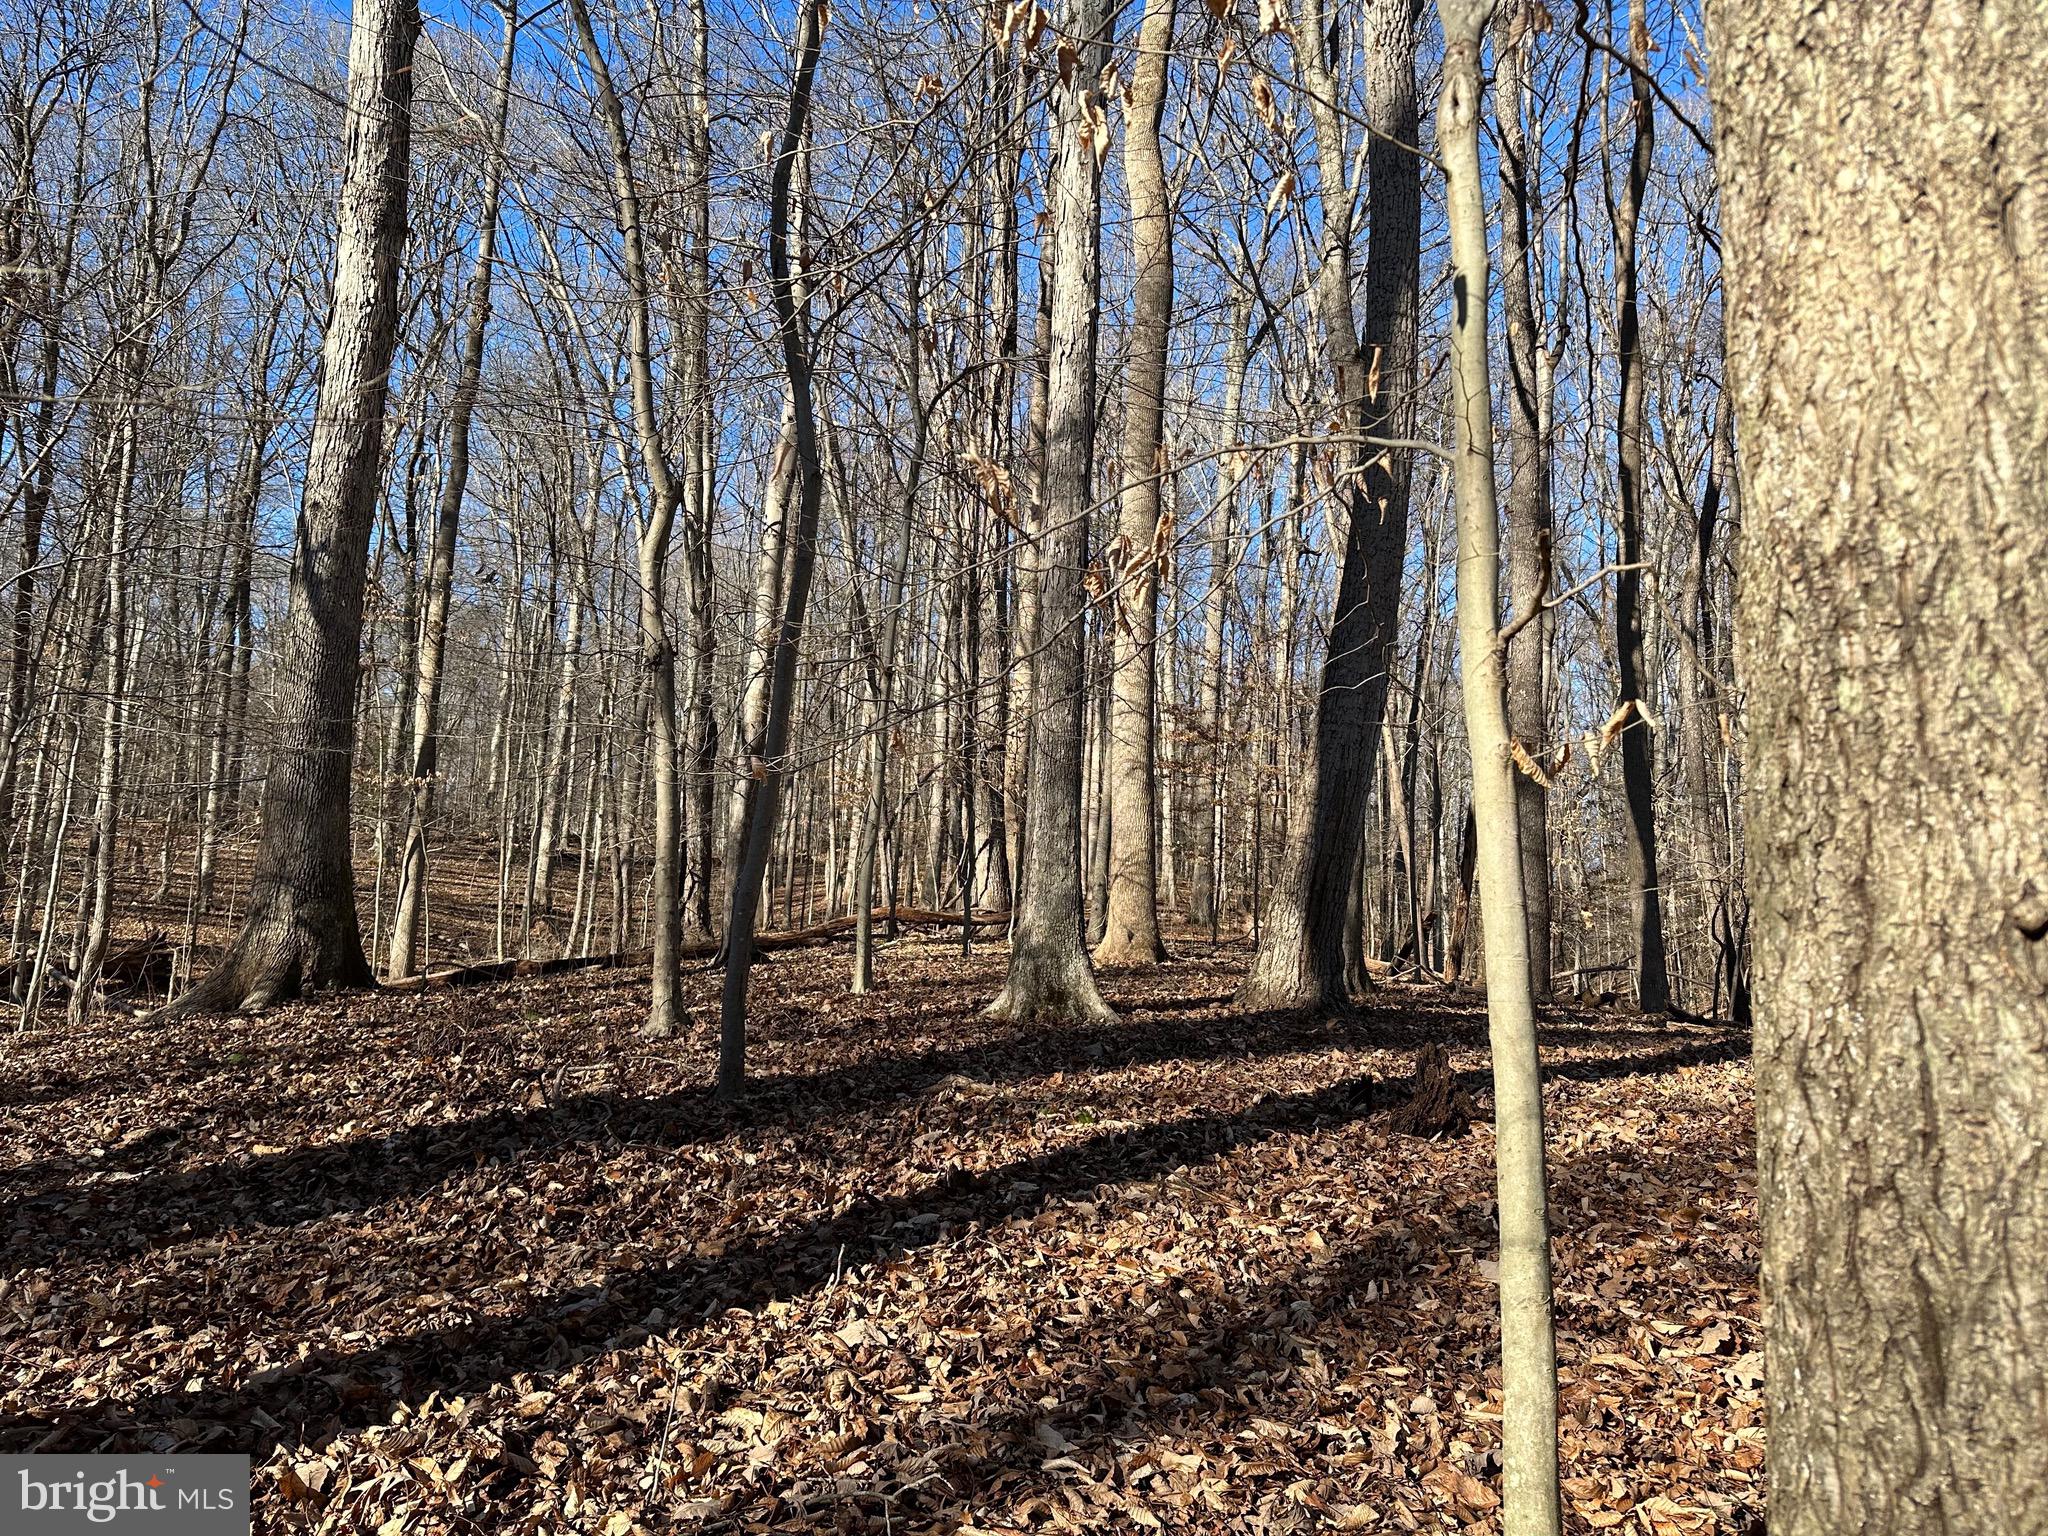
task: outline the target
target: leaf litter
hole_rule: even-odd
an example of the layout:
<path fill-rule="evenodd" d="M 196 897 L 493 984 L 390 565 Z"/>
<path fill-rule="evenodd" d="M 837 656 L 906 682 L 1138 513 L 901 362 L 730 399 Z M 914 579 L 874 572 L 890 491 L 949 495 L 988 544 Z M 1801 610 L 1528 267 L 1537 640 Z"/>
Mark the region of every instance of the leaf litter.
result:
<path fill-rule="evenodd" d="M 1472 997 L 1389 983 L 1349 1020 L 1241 1014 L 1229 1002 L 1245 955 L 1200 946 L 1154 973 L 1107 976 L 1115 1024 L 1019 1030 L 979 1015 L 1001 976 L 1001 950 L 911 940 L 890 950 L 885 986 L 861 999 L 843 994 L 844 956 L 823 949 L 775 955 L 756 972 L 751 1095 L 735 1109 L 709 1095 L 714 976 L 692 976 L 690 1038 L 643 1041 L 644 979 L 603 970 L 461 991 L 316 1001 L 256 1017 L 156 1025 L 124 1020 L 18 1038 L 0 1103 L 9 1148 L 0 1167 L 0 1451 L 249 1451 L 258 1531 L 411 1533 L 872 1532 L 876 1533 L 1498 1531 L 1500 1399 L 1485 1016 Z M 1545 1027 L 1567 1528 L 1676 1536 L 1761 1530 L 1764 1442 L 1748 1038 L 1737 1031 L 1560 1007 Z M 1470 1130 L 1431 1138 L 1395 1132 L 1420 1051 L 1443 1047 Z"/>

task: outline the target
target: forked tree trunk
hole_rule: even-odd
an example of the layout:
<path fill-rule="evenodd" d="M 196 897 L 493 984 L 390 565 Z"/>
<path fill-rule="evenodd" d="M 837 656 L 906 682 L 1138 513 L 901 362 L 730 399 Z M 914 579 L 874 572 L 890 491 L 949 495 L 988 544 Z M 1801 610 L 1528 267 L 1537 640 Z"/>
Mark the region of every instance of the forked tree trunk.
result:
<path fill-rule="evenodd" d="M 722 1098 L 736 1097 L 744 1085 L 747 997 L 762 890 L 777 825 L 781 791 L 788 772 L 786 753 L 797 690 L 796 672 L 814 566 L 823 476 L 814 409 L 811 337 L 800 256 L 792 241 L 802 232 L 792 215 L 798 193 L 794 182 L 808 139 L 812 87 L 822 47 L 825 0 L 805 0 L 799 16 L 795 67 L 772 177 L 768 248 L 771 293 L 788 395 L 792 485 L 786 589 L 770 652 L 766 711 L 758 754 L 748 765 L 749 797 L 734 874 L 725 941 L 725 971 L 722 983 L 718 1091 Z"/>
<path fill-rule="evenodd" d="M 1050 173 L 1053 250 L 1042 469 L 1044 497 L 1029 576 L 1036 583 L 1033 626 L 1023 639 L 1035 659 L 1032 677 L 1029 788 L 1024 841 L 1023 883 L 1006 982 L 988 1012 L 1005 1019 L 1103 1020 L 1110 1017 L 1084 948 L 1081 875 L 1084 607 L 1083 575 L 1096 429 L 1095 386 L 1101 167 L 1090 124 L 1106 112 L 1102 88 L 1112 25 L 1099 0 L 1068 0 L 1059 21 L 1062 36 L 1073 40 L 1079 56 L 1055 87 L 1056 160 Z"/>
<path fill-rule="evenodd" d="M 405 242 L 414 48 L 421 25 L 416 0 L 358 0 L 353 17 L 334 282 L 277 671 L 281 704 L 245 923 L 214 970 L 171 1007 L 185 1013 L 265 1005 L 310 987 L 372 985 L 357 918 L 350 841 L 350 789 L 367 554 L 377 499 L 389 371 L 397 333 L 397 277 Z"/>
<path fill-rule="evenodd" d="M 2048 112 L 2048 11 L 1933 0 L 1858 8 L 1842 25 L 1760 0 L 1717 0 L 1707 8 L 1726 237 L 1727 348 L 1744 507 L 1737 632 L 1750 707 L 1747 834 L 1755 904 L 1757 1049 L 1773 1536 L 2032 1536 L 2048 1522 L 2048 1153 L 2048 583 Z"/>
<path fill-rule="evenodd" d="M 1491 0 L 1437 0 L 1447 39 L 1437 141 L 1446 169 L 1446 214 L 1452 242 L 1452 415 L 1455 433 L 1458 548 L 1456 595 L 1464 705 L 1470 749 L 1493 1075 L 1502 1326 L 1504 1536 L 1553 1536 L 1560 1529 L 1556 1356 L 1548 1243 L 1543 1107 L 1522 889 L 1522 868 L 1499 622 L 1499 540 L 1492 440 L 1492 408 L 1487 348 L 1488 266 L 1485 194 L 1481 182 L 1482 37 Z"/>
<path fill-rule="evenodd" d="M 1164 394 L 1174 291 L 1172 209 L 1159 142 L 1175 13 L 1175 0 L 1147 0 L 1125 110 L 1124 166 L 1130 206 L 1134 284 L 1131 345 L 1125 371 L 1125 433 L 1117 552 L 1110 566 L 1118 584 L 1111 610 L 1115 624 L 1107 749 L 1110 848 L 1103 935 L 1094 957 L 1097 964 L 1152 965 L 1165 956 L 1158 925 L 1155 748 L 1155 669 L 1161 541 Z"/>

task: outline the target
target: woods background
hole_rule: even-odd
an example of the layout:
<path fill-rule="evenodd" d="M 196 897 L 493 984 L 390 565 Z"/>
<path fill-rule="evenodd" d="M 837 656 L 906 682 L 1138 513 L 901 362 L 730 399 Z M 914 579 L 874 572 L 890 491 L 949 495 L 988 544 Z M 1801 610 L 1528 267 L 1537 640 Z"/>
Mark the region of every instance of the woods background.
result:
<path fill-rule="evenodd" d="M 1446 242 L 1429 118 L 1442 41 L 1403 0 L 1332 12 L 1152 2 L 1143 17 L 812 2 L 790 15 L 603 4 L 428 17 L 412 73 L 410 204 L 370 547 L 346 821 L 363 944 L 380 976 L 485 959 L 636 952 L 649 946 L 665 765 L 674 780 L 683 943 L 722 930 L 751 791 L 786 773 L 761 879 L 760 927 L 797 930 L 869 904 L 911 908 L 1008 914 L 1024 862 L 1031 737 L 1048 712 L 1083 702 L 1083 867 L 1092 943 L 1109 922 L 1116 824 L 1154 827 L 1152 886 L 1172 944 L 1268 938 L 1332 738 L 1316 730 L 1348 542 L 1391 544 L 1398 626 L 1347 648 L 1366 710 L 1325 772 L 1363 786 L 1346 964 L 1475 973 L 1468 774 L 1452 644 Z M 322 12 L 69 2 L 9 11 L 0 240 L 0 477 L 4 477 L 5 711 L 0 730 L 7 989 L 23 1017 L 111 992 L 158 1000 L 204 973 L 242 920 L 267 765 L 294 718 L 278 647 L 333 274 L 345 24 Z M 1501 230 L 1495 352 L 1511 617 L 1511 682 L 1541 980 L 1722 1016 L 1746 1008 L 1740 694 L 1726 643 L 1737 498 L 1722 395 L 1717 222 L 1693 14 L 1637 0 L 1632 10 L 1501 9 L 1484 158 Z M 1064 470 L 1055 286 L 1062 100 L 1074 96 L 1100 286 L 1080 300 L 1093 358 L 1084 460 Z M 768 240 L 779 216 L 804 332 L 813 446 L 802 449 Z M 798 565 L 814 562 L 782 742 L 768 749 L 773 656 Z M 1035 612 L 1034 558 L 1080 582 L 1078 629 Z M 806 26 L 816 71 L 794 157 L 778 155 Z M 1134 776 L 1115 746 L 1141 718 L 1151 733 Z M 1072 682 L 1036 663 L 1079 639 Z M 640 227 L 622 236 L 620 186 L 634 191 Z"/>

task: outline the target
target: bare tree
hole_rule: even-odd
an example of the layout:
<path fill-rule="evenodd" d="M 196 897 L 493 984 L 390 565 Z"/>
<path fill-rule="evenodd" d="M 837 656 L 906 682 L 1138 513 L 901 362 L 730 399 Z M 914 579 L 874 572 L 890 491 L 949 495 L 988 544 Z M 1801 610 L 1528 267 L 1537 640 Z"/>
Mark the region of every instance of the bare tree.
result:
<path fill-rule="evenodd" d="M 1023 640 L 1035 658 L 1030 699 L 1032 724 L 1022 888 L 1006 983 L 988 1011 L 1022 1023 L 1040 1017 L 1086 1020 L 1110 1018 L 1084 948 L 1081 864 L 1085 609 L 1083 578 L 1097 430 L 1095 392 L 1102 162 L 1108 150 L 1103 74 L 1108 64 L 1112 21 L 1097 0 L 1069 0 L 1060 17 L 1062 65 L 1054 93 L 1056 144 L 1051 172 L 1052 257 L 1039 281 L 1050 285 L 1047 323 L 1049 342 L 1043 458 L 1043 519 L 1030 560 L 1035 592 L 1031 630 Z"/>
<path fill-rule="evenodd" d="M 796 671 L 815 564 L 822 475 L 813 393 L 811 323 L 792 234 L 796 173 L 808 138 L 812 90 L 822 48 L 825 11 L 823 0 L 806 0 L 800 9 L 787 111 L 773 166 L 768 243 L 771 297 L 786 386 L 789 439 L 788 567 L 770 654 L 763 734 L 747 775 L 754 792 L 748 797 L 725 937 L 718 1085 L 722 1097 L 737 1096 L 744 1084 L 747 998 L 759 904 L 779 811 L 796 689 Z"/>
<path fill-rule="evenodd" d="M 454 389 L 448 415 L 445 455 L 427 575 L 424 611 L 413 692 L 409 818 L 401 857 L 387 968 L 393 978 L 412 975 L 418 960 L 420 927 L 426 901 L 427 833 L 437 769 L 440 699 L 457 541 L 471 463 L 471 431 L 483 370 L 485 345 L 490 322 L 504 169 L 503 156 L 519 30 L 516 2 L 509 0 L 503 12 L 503 41 L 489 118 L 484 127 L 484 174 L 479 206 L 476 249 Z"/>
<path fill-rule="evenodd" d="M 1500 239 L 1501 290 L 1509 381 L 1507 400 L 1510 454 L 1506 512 L 1510 601 L 1515 614 L 1531 616 L 1508 641 L 1506 668 L 1511 731 L 1534 761 L 1544 753 L 1549 714 L 1546 678 L 1554 622 L 1548 612 L 1554 535 L 1551 501 L 1551 448 L 1547 431 L 1555 369 L 1538 322 L 1531 265 L 1542 257 L 1535 236 L 1530 141 L 1524 122 L 1527 73 L 1540 22 L 1534 0 L 1514 0 L 1496 13 L 1495 97 L 1502 212 Z M 1530 772 L 1515 776 L 1531 984 L 1538 1002 L 1549 999 L 1551 984 L 1551 926 L 1548 786 Z"/>
<path fill-rule="evenodd" d="M 1347 928 L 1399 612 L 1400 580 L 1407 542 L 1409 453 L 1372 440 L 1402 440 L 1412 433 L 1420 240 L 1420 202 L 1415 79 L 1416 11 L 1414 0 L 1369 0 L 1362 10 L 1367 72 L 1367 166 L 1372 198 L 1362 338 L 1352 300 L 1353 193 L 1346 122 L 1328 49 L 1333 32 L 1319 0 L 1307 0 L 1296 45 L 1315 136 L 1322 204 L 1322 233 L 1314 287 L 1324 353 L 1339 403 L 1343 555 L 1316 708 L 1310 791 L 1302 797 L 1289 830 L 1289 858 L 1238 1002 L 1257 1008 L 1348 1008 Z"/>
<path fill-rule="evenodd" d="M 670 540 L 683 494 L 665 447 L 657 404 L 651 331 L 651 281 L 646 258 L 641 203 L 624 112 L 584 0 L 570 0 L 571 14 L 598 101 L 612 162 L 616 225 L 620 233 L 628 319 L 627 358 L 635 437 L 651 500 L 637 543 L 640 649 L 649 684 L 651 787 L 654 803 L 649 1014 L 645 1032 L 657 1038 L 671 1036 L 681 1023 L 680 962 L 682 839 L 676 694 L 676 648 L 667 630 L 666 587 Z"/>
<path fill-rule="evenodd" d="M 264 792 L 263 821 L 245 922 L 214 970 L 173 1006 L 187 1013 L 259 1006 L 310 987 L 372 985 L 356 913 L 349 819 L 357 682 L 368 547 L 377 496 L 390 363 L 396 339 L 398 272 L 406 237 L 413 57 L 421 20 L 414 0 L 358 0 L 350 33 L 348 115 L 344 143 L 333 293 L 294 552 L 290 604 L 282 634 L 283 719 Z"/>
<path fill-rule="evenodd" d="M 1487 221 L 1479 151 L 1483 101 L 1482 45 L 1492 0 L 1437 0 L 1445 34 L 1444 80 L 1438 110 L 1438 145 L 1446 171 L 1446 210 L 1452 243 L 1452 399 L 1458 515 L 1457 610 L 1466 723 L 1471 752 L 1473 801 L 1493 1066 L 1502 1320 L 1504 1532 L 1508 1536 L 1553 1536 L 1560 1528 L 1556 1359 L 1546 1194 L 1543 1106 L 1522 886 L 1523 873 L 1499 619 L 1499 524 L 1494 478 L 1493 423 L 1487 340 L 1489 296 Z"/>
<path fill-rule="evenodd" d="M 1653 748 L 1644 708 L 1649 681 L 1646 671 L 1641 590 L 1644 544 L 1645 371 L 1642 357 L 1637 247 L 1643 200 L 1653 156 L 1655 104 L 1648 72 L 1649 42 L 1645 0 L 1630 0 L 1629 43 L 1632 137 L 1629 164 L 1613 214 L 1618 356 L 1620 384 L 1616 421 L 1618 494 L 1618 551 L 1615 596 L 1616 653 L 1621 706 L 1633 711 L 1620 736 L 1625 803 L 1625 840 L 1634 919 L 1637 1000 L 1646 1012 L 1665 1012 L 1671 1001 L 1663 926 L 1663 895 L 1658 864 Z"/>
<path fill-rule="evenodd" d="M 1165 555 L 1161 489 L 1168 470 L 1163 454 L 1162 427 L 1173 301 L 1173 210 L 1159 144 L 1175 15 L 1174 0 L 1146 0 L 1126 103 L 1123 164 L 1130 203 L 1134 283 L 1131 349 L 1125 372 L 1125 431 L 1118 539 L 1108 568 L 1114 589 L 1113 667 L 1108 736 L 1110 851 L 1103 937 L 1093 956 L 1098 964 L 1152 964 L 1165 956 L 1157 915 L 1156 651 L 1160 567 Z"/>

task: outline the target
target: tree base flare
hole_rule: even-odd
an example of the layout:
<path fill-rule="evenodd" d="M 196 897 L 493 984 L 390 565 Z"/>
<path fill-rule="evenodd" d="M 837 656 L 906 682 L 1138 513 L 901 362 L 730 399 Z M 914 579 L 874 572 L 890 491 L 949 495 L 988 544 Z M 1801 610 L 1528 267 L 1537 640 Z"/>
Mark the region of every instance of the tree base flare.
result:
<path fill-rule="evenodd" d="M 1355 1002 L 1340 975 L 1321 978 L 1296 974 L 1285 976 L 1261 975 L 1255 970 L 1241 986 L 1235 997 L 1235 1005 L 1245 1013 L 1314 1014 L 1334 1018 L 1352 1018 L 1358 1013 Z"/>
<path fill-rule="evenodd" d="M 1051 1023 L 1108 1023 L 1117 1015 L 1103 999 L 1085 960 L 1077 954 L 1071 957 L 1014 956 L 1004 988 L 985 1010 L 988 1017 L 1018 1024 Z"/>
<path fill-rule="evenodd" d="M 323 904 L 290 904 L 288 898 L 253 910 L 236 939 L 212 971 L 162 1011 L 164 1018 L 256 1011 L 317 991 L 375 988 L 376 980 L 365 954 L 352 908 L 331 910 Z"/>
<path fill-rule="evenodd" d="M 1112 922 L 1092 953 L 1092 962 L 1096 967 L 1149 968 L 1164 962 L 1169 954 L 1156 930 L 1148 935 L 1138 929 L 1126 927 Z"/>

